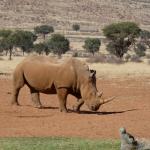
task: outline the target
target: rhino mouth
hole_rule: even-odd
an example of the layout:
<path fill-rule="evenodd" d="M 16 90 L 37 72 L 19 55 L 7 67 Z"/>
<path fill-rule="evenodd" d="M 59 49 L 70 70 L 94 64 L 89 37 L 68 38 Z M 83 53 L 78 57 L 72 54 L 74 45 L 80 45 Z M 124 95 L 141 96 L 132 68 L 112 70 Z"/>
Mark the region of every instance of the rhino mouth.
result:
<path fill-rule="evenodd" d="M 100 105 L 99 103 L 99 105 L 95 105 L 94 107 L 94 105 L 89 107 L 91 109 L 89 110 L 96 111 L 99 109 Z"/>

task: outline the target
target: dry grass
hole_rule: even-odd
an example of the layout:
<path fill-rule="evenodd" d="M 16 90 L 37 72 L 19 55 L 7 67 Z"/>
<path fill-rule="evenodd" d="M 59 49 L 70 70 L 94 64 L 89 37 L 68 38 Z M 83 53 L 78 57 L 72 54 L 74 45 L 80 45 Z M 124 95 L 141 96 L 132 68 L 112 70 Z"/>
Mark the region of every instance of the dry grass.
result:
<path fill-rule="evenodd" d="M 143 63 L 136 63 L 131 62 L 123 64 L 115 65 L 117 64 L 100 63 L 93 63 L 91 64 L 89 63 L 90 68 L 97 70 L 97 77 L 102 78 L 108 78 L 125 77 L 142 77 L 144 76 L 149 77 L 150 73 L 150 68 L 149 64 Z M 11 61 L 9 61 L 7 57 L 1 57 L 4 59 L 0 61 L 0 73 L 12 73 L 17 64 L 25 57 L 13 57 L 13 60 Z M 80 59 L 85 61 L 85 59 L 80 58 Z"/>
<path fill-rule="evenodd" d="M 146 76 L 144 77 L 149 77 L 150 73 L 150 66 L 148 64 L 142 63 L 137 63 L 129 62 L 127 63 L 118 65 L 114 64 L 104 64 L 98 63 L 90 64 L 90 67 L 96 70 L 97 70 L 97 76 L 100 78 L 104 78 L 109 77 L 107 78 L 123 77 L 142 77 Z"/>
<path fill-rule="evenodd" d="M 2 60 L 0 60 L 0 73 L 12 73 L 14 69 L 19 62 L 21 62 L 21 59 L 22 61 L 24 57 L 13 57 L 11 61 L 9 60 L 8 59 L 8 55 L 7 57 L 5 56 L 2 57 L 1 55 Z"/>

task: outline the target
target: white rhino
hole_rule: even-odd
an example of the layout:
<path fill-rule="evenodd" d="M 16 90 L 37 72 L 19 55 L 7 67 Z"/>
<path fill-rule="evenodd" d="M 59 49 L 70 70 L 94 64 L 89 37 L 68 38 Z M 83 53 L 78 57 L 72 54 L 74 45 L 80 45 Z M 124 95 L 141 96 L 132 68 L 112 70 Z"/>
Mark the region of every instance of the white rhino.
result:
<path fill-rule="evenodd" d="M 58 96 L 59 101 L 60 105 L 60 111 L 63 112 L 67 112 L 66 103 L 67 98 L 68 94 L 75 96 L 78 100 L 77 104 L 74 107 L 75 110 L 79 111 L 80 107 L 85 103 L 88 107 L 90 110 L 95 111 L 99 109 L 100 105 L 105 103 L 101 98 L 102 94 L 99 94 L 96 87 L 96 75 L 95 77 L 96 71 L 94 70 L 89 70 L 89 69 L 88 65 L 83 62 L 76 59 L 71 58 L 66 60 L 62 62 L 58 61 L 46 56 L 31 56 L 26 58 L 19 64 L 18 64 L 13 74 L 13 91 L 12 104 L 14 104 L 19 105 L 18 100 L 18 95 L 21 88 L 26 84 L 29 88 L 31 93 L 32 99 L 35 104 L 36 107 L 40 108 L 42 107 L 39 96 L 39 93 L 53 94 L 57 94 Z"/>

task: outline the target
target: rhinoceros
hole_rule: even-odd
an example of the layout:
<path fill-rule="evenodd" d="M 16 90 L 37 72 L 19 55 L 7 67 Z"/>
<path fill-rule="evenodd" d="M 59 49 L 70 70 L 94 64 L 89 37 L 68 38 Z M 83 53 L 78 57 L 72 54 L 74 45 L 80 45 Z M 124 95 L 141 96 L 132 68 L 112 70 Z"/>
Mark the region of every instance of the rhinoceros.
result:
<path fill-rule="evenodd" d="M 57 94 L 59 101 L 60 107 L 59 107 L 61 112 L 67 112 L 66 103 L 68 94 L 75 96 L 78 100 L 77 104 L 73 107 L 77 111 L 79 111 L 81 106 L 85 103 L 88 107 L 89 109 L 93 111 L 97 111 L 101 105 L 109 101 L 109 100 L 105 101 L 101 99 L 102 93 L 99 93 L 96 87 L 96 75 L 95 77 L 96 71 L 94 70 L 90 70 L 87 64 L 74 58 L 69 58 L 62 62 L 59 61 L 46 56 L 30 56 L 26 58 L 19 64 L 18 64 L 14 71 L 13 76 L 13 91 L 12 104 L 19 105 L 18 99 L 18 95 L 20 90 L 25 84 L 29 87 L 31 95 L 32 101 L 34 102 L 35 106 L 36 107 L 41 108 L 42 106 L 40 100 L 39 93 L 52 94 Z"/>

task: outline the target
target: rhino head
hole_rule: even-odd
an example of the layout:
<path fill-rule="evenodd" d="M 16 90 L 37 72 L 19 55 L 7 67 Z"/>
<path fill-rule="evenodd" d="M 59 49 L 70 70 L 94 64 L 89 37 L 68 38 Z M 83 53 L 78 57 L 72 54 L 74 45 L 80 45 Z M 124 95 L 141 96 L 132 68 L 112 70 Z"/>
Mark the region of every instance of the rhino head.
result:
<path fill-rule="evenodd" d="M 115 98 L 110 98 L 106 100 L 103 99 L 102 96 L 103 93 L 102 92 L 98 92 L 97 88 L 96 87 L 96 71 L 95 70 L 91 70 L 87 71 L 90 72 L 82 77 L 81 92 L 82 99 L 83 99 L 85 103 L 88 107 L 89 109 L 93 111 L 97 111 L 101 105 L 109 102 L 113 100 Z"/>

